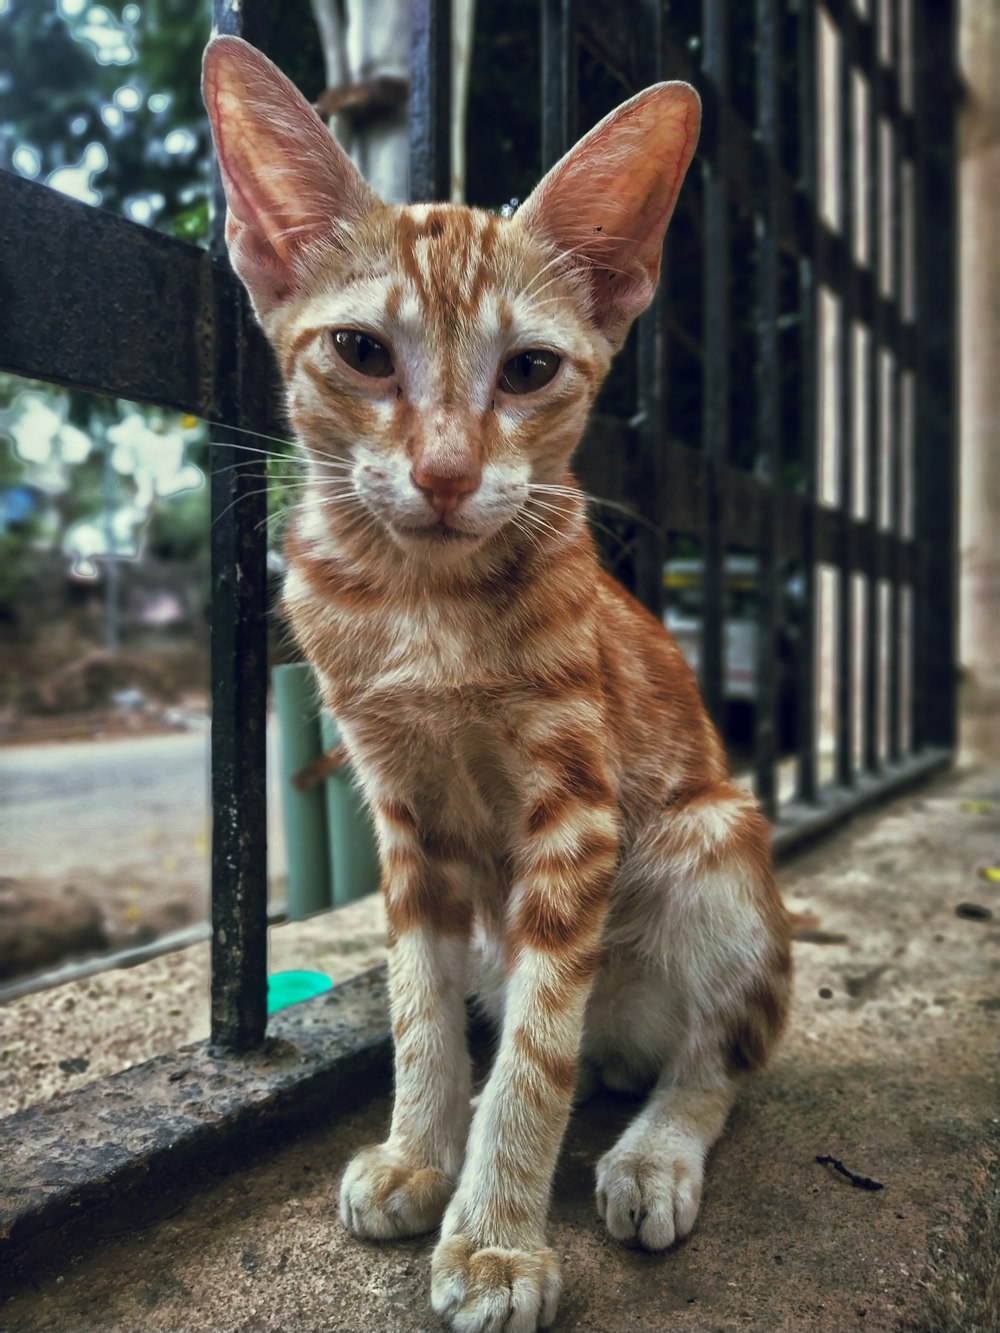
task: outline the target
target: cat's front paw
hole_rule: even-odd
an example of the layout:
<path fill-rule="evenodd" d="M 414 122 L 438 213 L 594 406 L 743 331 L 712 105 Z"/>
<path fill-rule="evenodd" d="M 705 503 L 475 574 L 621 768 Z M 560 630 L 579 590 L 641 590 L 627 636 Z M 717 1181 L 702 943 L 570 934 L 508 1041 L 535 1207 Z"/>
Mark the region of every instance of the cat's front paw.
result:
<path fill-rule="evenodd" d="M 524 1251 L 495 1247 L 477 1248 L 467 1236 L 453 1235 L 438 1244 L 432 1259 L 431 1301 L 434 1311 L 445 1320 L 456 1333 L 490 1333 L 534 1333 L 537 1328 L 547 1328 L 555 1318 L 561 1285 L 558 1260 L 551 1249 Z"/>
<path fill-rule="evenodd" d="M 388 1239 L 415 1236 L 434 1230 L 440 1223 L 454 1188 L 454 1181 L 434 1166 L 409 1164 L 389 1143 L 367 1147 L 356 1155 L 345 1171 L 340 1190 L 340 1215 L 345 1228 L 361 1238 Z"/>
<path fill-rule="evenodd" d="M 596 1192 L 598 1210 L 611 1236 L 625 1242 L 637 1242 L 648 1250 L 662 1250 L 688 1234 L 693 1228 L 700 1204 L 704 1171 L 701 1145 L 692 1140 L 677 1138 L 665 1149 L 657 1151 L 638 1149 L 627 1150 L 618 1145 L 603 1156 L 597 1165 Z"/>

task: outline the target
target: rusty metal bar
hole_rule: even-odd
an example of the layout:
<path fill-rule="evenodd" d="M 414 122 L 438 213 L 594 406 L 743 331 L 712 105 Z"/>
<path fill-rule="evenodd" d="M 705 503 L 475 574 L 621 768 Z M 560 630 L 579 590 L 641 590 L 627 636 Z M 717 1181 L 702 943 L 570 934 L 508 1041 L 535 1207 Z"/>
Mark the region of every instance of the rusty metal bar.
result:
<path fill-rule="evenodd" d="M 216 263 L 202 250 L 69 198 L 44 185 L 0 171 L 0 368 L 21 376 L 159 405 L 211 418 L 220 415 L 211 373 L 215 307 L 234 299 L 236 284 L 224 263 Z M 67 264 L 68 255 L 85 256 L 85 262 Z"/>
<path fill-rule="evenodd" d="M 256 399 L 270 381 L 270 366 L 243 289 L 236 287 L 231 305 L 216 311 L 213 370 L 221 420 L 228 425 L 213 431 L 211 451 L 212 571 L 211 666 L 212 918 L 211 1042 L 221 1052 L 241 1052 L 263 1041 L 266 1024 L 267 837 L 266 770 L 266 719 L 268 676 L 266 620 L 266 461 L 263 455 L 243 452 L 240 427 L 259 426 L 266 406 Z M 262 37 L 256 26 L 263 14 L 262 0 L 216 0 L 212 14 L 218 33 Z M 212 254 L 218 263 L 225 263 L 225 200 L 216 166 L 213 184 Z"/>

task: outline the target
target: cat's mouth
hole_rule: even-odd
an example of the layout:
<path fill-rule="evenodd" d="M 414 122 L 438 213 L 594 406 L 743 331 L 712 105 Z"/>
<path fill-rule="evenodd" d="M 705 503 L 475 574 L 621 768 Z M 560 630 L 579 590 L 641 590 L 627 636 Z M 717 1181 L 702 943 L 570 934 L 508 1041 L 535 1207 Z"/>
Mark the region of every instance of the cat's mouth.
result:
<path fill-rule="evenodd" d="M 433 523 L 435 524 L 407 526 L 398 524 L 394 525 L 396 532 L 405 538 L 418 540 L 430 544 L 442 542 L 475 543 L 481 539 L 481 533 L 462 530 L 443 523 Z"/>

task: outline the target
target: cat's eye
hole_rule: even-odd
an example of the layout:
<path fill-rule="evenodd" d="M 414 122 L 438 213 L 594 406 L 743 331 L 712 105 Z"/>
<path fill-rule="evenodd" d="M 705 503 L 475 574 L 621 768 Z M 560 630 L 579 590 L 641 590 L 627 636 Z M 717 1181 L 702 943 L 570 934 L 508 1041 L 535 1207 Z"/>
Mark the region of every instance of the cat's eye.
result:
<path fill-rule="evenodd" d="M 392 375 L 394 371 L 391 354 L 388 348 L 370 336 L 357 330 L 341 329 L 333 331 L 332 338 L 333 344 L 341 359 L 353 369 L 363 375 L 373 378 L 386 378 Z"/>
<path fill-rule="evenodd" d="M 529 349 L 518 353 L 507 361 L 502 369 L 498 386 L 506 393 L 517 395 L 530 394 L 542 388 L 552 380 L 560 366 L 560 357 L 552 352 L 539 349 Z"/>

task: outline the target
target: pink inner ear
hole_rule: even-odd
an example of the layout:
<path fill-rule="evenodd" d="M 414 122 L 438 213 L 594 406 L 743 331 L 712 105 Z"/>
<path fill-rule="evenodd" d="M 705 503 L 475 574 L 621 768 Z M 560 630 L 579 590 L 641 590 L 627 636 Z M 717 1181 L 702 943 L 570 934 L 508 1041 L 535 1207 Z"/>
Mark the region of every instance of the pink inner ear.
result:
<path fill-rule="evenodd" d="M 655 85 L 610 114 L 552 169 L 517 216 L 551 245 L 567 253 L 568 262 L 588 271 L 594 317 L 616 340 L 654 296 L 664 235 L 696 145 L 700 123 L 700 103 L 694 90 L 684 83 Z"/>
<path fill-rule="evenodd" d="M 296 283 L 296 268 L 316 240 L 335 236 L 338 221 L 355 221 L 376 206 L 375 197 L 308 103 L 287 78 L 259 52 L 238 38 L 224 37 L 212 41 L 205 54 L 203 92 L 212 127 L 230 215 L 226 230 L 233 264 L 251 292 L 259 311 L 287 296 Z"/>

